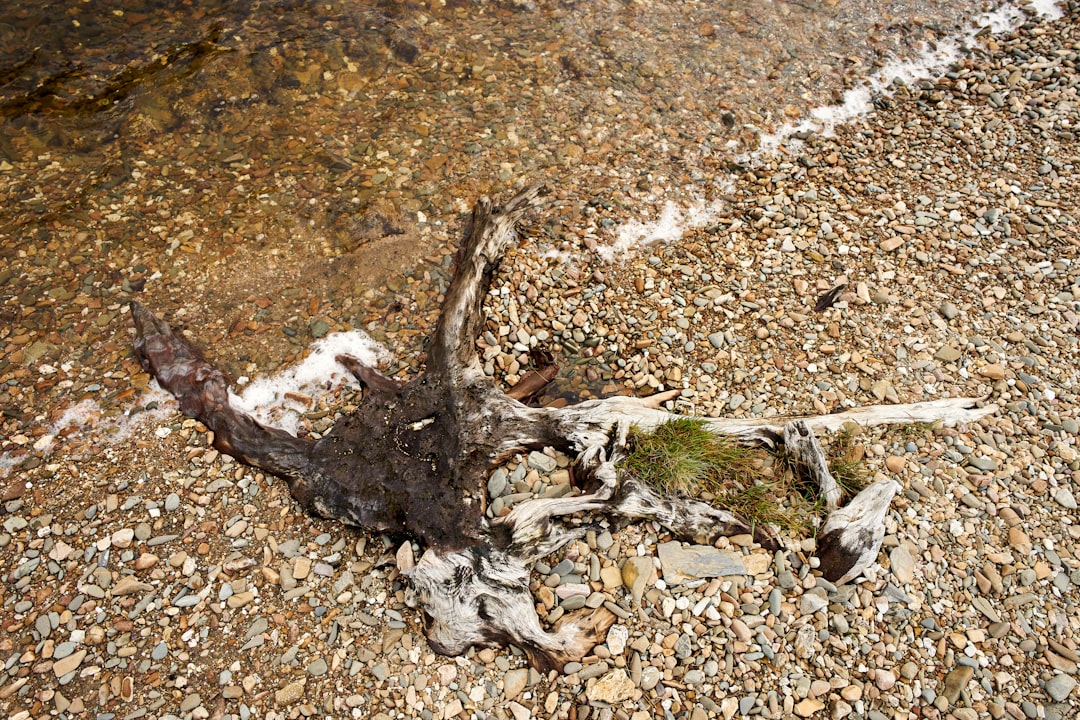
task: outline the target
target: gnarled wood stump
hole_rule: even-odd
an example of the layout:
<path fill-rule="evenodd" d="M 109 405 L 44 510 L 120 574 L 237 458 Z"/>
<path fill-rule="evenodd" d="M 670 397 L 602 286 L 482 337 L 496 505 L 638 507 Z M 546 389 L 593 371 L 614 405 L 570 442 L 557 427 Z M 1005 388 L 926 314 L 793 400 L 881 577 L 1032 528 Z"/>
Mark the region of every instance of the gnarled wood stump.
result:
<path fill-rule="evenodd" d="M 427 371 L 404 385 L 351 357 L 339 358 L 367 389 L 362 406 L 319 440 L 301 439 L 259 423 L 229 405 L 226 378 L 183 337 L 137 302 L 130 306 L 136 330 L 135 351 L 142 365 L 178 400 L 182 411 L 212 429 L 216 448 L 284 479 L 303 510 L 371 531 L 407 534 L 426 550 L 415 566 L 402 569 L 411 589 L 410 602 L 422 611 L 429 643 L 436 652 L 456 656 L 474 645 L 517 644 L 539 670 L 558 668 L 585 655 L 604 636 L 614 617 L 603 609 L 565 617 L 551 632 L 541 627 L 528 586 L 529 564 L 585 532 L 562 518 L 585 512 L 657 521 L 682 538 L 710 544 L 723 535 L 753 532 L 760 543 L 774 545 L 773 537 L 729 512 L 683 496 L 665 496 L 617 472 L 616 465 L 631 425 L 649 430 L 675 417 L 659 407 L 675 394 L 666 393 L 643 399 L 622 397 L 594 400 L 559 409 L 529 407 L 518 400 L 527 390 L 506 393 L 485 376 L 474 346 L 483 322 L 483 299 L 502 256 L 514 237 L 514 226 L 541 196 L 540 188 L 530 186 L 499 209 L 482 197 L 475 207 L 428 352 Z M 813 431 L 835 430 L 851 419 L 865 425 L 889 422 L 970 421 L 994 409 L 968 409 L 974 402 L 964 398 L 916 405 L 879 407 L 777 423 L 719 419 L 706 421 L 709 430 L 773 447 L 781 443 L 820 484 L 829 507 L 835 509 L 840 497 Z M 488 521 L 482 511 L 487 474 L 515 452 L 552 447 L 576 457 L 576 477 L 585 491 L 575 496 L 521 501 L 506 516 Z M 846 582 L 875 560 L 884 530 L 883 519 L 897 484 L 877 482 L 827 519 L 819 544 L 822 571 L 831 579 Z"/>

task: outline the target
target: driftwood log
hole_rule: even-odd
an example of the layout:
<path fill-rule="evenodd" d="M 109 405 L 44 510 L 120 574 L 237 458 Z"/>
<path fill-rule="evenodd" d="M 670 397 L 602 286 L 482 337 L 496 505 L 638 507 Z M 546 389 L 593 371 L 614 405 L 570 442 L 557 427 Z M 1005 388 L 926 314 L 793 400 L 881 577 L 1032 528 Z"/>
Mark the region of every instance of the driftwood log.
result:
<path fill-rule="evenodd" d="M 135 351 L 144 368 L 178 399 L 181 410 L 212 429 L 217 449 L 284 479 L 302 510 L 370 531 L 406 535 L 425 549 L 417 563 L 405 552 L 398 560 L 410 588 L 409 601 L 422 612 L 428 643 L 439 654 L 458 655 L 475 645 L 517 644 L 539 670 L 556 669 L 587 654 L 604 636 L 614 617 L 604 609 L 565 616 L 557 626 L 546 631 L 539 620 L 529 588 L 529 564 L 585 533 L 576 519 L 593 514 L 655 520 L 680 538 L 711 544 L 724 535 L 754 532 L 759 543 L 775 546 L 773 536 L 727 511 L 684 496 L 665 496 L 616 471 L 630 426 L 648 430 L 676 417 L 660 408 L 678 392 L 644 398 L 614 397 L 558 408 L 529 407 L 520 401 L 533 387 L 502 391 L 483 371 L 474 345 L 484 323 L 483 301 L 500 260 L 514 238 L 514 227 L 541 196 L 540 188 L 529 187 L 498 209 L 485 197 L 477 202 L 457 258 L 456 269 L 427 351 L 427 371 L 403 385 L 352 357 L 339 358 L 366 389 L 362 406 L 319 440 L 302 439 L 259 423 L 229 405 L 227 379 L 184 337 L 137 302 L 130 306 L 136 331 Z M 842 582 L 852 579 L 876 559 L 884 531 L 884 517 L 897 485 L 892 480 L 875 482 L 844 508 L 814 432 L 835 430 L 851 419 L 863 425 L 941 421 L 947 424 L 975 420 L 994 408 L 973 409 L 974 400 L 964 398 L 919 404 L 872 407 L 832 415 L 775 421 L 711 419 L 706 427 L 744 442 L 784 447 L 818 481 L 830 514 L 818 538 L 820 566 L 827 578 Z M 551 447 L 573 456 L 578 495 L 520 502 L 507 514 L 491 521 L 484 515 L 486 479 L 494 467 L 517 452 Z"/>

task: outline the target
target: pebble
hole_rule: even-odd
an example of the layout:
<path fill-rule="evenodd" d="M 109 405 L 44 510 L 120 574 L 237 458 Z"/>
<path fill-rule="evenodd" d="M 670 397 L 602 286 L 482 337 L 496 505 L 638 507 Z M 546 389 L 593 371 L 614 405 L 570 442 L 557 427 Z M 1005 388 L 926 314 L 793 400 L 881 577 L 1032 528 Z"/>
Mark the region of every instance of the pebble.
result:
<path fill-rule="evenodd" d="M 956 703 L 960 696 L 960 694 L 971 680 L 974 674 L 974 669 L 966 665 L 962 665 L 955 668 L 948 673 L 944 680 L 944 688 L 941 694 L 949 703 Z"/>
<path fill-rule="evenodd" d="M 630 679 L 625 670 L 618 668 L 603 676 L 586 690 L 586 695 L 590 701 L 611 704 L 616 704 L 632 697 L 636 689 L 635 685 Z"/>
<path fill-rule="evenodd" d="M 528 669 L 514 669 L 508 671 L 503 677 L 503 693 L 506 698 L 512 700 L 518 697 L 528 684 L 529 673 Z"/>
<path fill-rule="evenodd" d="M 1045 689 L 1047 694 L 1056 702 L 1064 702 L 1070 695 L 1078 683 L 1073 677 L 1063 674 L 1059 674 L 1045 682 Z"/>

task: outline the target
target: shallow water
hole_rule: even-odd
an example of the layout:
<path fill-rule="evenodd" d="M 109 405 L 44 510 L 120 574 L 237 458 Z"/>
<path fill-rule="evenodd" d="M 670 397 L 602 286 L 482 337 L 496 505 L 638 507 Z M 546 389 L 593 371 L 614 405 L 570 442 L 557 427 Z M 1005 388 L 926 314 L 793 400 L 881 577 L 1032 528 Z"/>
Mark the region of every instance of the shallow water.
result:
<path fill-rule="evenodd" d="M 4 185 L 15 222 L 29 223 L 88 211 L 120 197 L 128 202 L 170 189 L 156 187 L 153 170 L 176 166 L 238 205 L 266 193 L 324 215 L 335 245 L 347 252 L 363 233 L 378 234 L 383 228 L 357 227 L 372 201 L 390 198 L 395 211 L 441 213 L 456 209 L 450 198 L 579 164 L 595 175 L 633 163 L 604 154 L 641 153 L 656 167 L 669 160 L 706 167 L 701 158 L 753 145 L 755 133 L 836 97 L 846 84 L 891 53 L 909 54 L 953 27 L 972 7 L 948 2 L 653 3 L 649 2 L 451 2 L 209 2 L 176 8 L 170 3 L 6 3 L 0 14 L 0 110 L 4 125 L 0 159 L 37 167 L 46 175 Z M 263 181 L 267 177 L 288 178 L 303 186 L 303 191 Z M 242 192 L 230 187 L 241 174 L 249 177 Z M 343 198 L 340 188 L 355 189 L 357 195 Z"/>
<path fill-rule="evenodd" d="M 503 194 L 522 182 L 545 182 L 554 189 L 555 206 L 534 233 L 541 251 L 583 252 L 612 240 L 620 223 L 657 215 L 666 202 L 721 196 L 728 168 L 768 131 L 830 101 L 893 55 L 911 56 L 956 28 L 981 5 L 940 1 L 856 2 L 469 2 L 431 2 L 109 2 L 5 3 L 0 9 L 0 294 L 0 381 L 21 390 L 4 395 L 5 412 L 23 428 L 92 393 L 107 404 L 125 400 L 133 370 L 123 303 L 136 295 L 190 327 L 203 327 L 208 342 L 244 335 L 244 342 L 222 343 L 223 358 L 235 375 L 271 368 L 295 355 L 325 328 L 371 325 L 372 318 L 400 339 L 423 333 L 416 314 L 435 314 L 463 213 L 480 193 Z M 69 368 L 26 387 L 27 367 L 63 361 Z"/>

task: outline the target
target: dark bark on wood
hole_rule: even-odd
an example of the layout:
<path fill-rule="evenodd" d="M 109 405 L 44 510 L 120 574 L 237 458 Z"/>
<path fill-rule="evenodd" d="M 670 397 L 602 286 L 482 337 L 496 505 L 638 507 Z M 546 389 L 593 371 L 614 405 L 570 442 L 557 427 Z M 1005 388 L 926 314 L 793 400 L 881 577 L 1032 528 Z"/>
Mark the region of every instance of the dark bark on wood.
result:
<path fill-rule="evenodd" d="M 686 497 L 667 497 L 619 475 L 616 468 L 630 426 L 651 429 L 675 417 L 659 407 L 678 392 L 643 398 L 616 397 L 559 408 L 531 408 L 519 401 L 534 393 L 531 384 L 506 394 L 484 375 L 474 344 L 483 323 L 483 299 L 501 258 L 514 238 L 514 226 L 541 195 L 536 187 L 526 189 L 499 209 L 484 197 L 477 204 L 457 259 L 457 266 L 429 347 L 427 371 L 403 385 L 349 355 L 338 358 L 367 390 L 361 407 L 316 442 L 264 426 L 228 405 L 227 380 L 188 341 L 138 303 L 132 303 L 136 355 L 147 370 L 179 400 L 181 410 L 214 430 L 216 448 L 285 479 L 294 498 L 306 511 L 375 532 L 405 533 L 426 548 L 417 564 L 401 568 L 410 585 L 409 601 L 421 609 L 433 650 L 456 655 L 475 645 L 517 643 L 539 669 L 557 668 L 584 655 L 602 638 L 613 618 L 601 612 L 573 616 L 549 633 L 541 627 L 528 587 L 528 563 L 583 535 L 580 516 L 592 514 L 655 520 L 683 539 L 712 543 L 721 535 L 753 531 L 745 521 L 726 511 Z M 773 447 L 784 441 L 800 446 L 804 464 L 816 473 L 831 504 L 834 494 L 813 428 L 835 429 L 850 417 L 865 423 L 936 419 L 967 421 L 988 411 L 966 409 L 972 401 L 962 400 L 923 406 L 866 409 L 838 415 L 803 419 L 796 425 L 718 419 L 708 421 L 709 430 Z M 483 514 L 487 473 L 512 453 L 551 446 L 576 458 L 575 474 L 584 494 L 554 499 L 534 499 L 517 504 L 507 515 L 489 522 Z M 824 526 L 823 564 L 829 577 L 851 579 L 876 557 L 880 528 L 892 494 L 884 486 L 832 514 Z M 763 545 L 775 542 L 764 528 L 752 529 Z M 861 528 L 851 535 L 845 523 Z"/>

